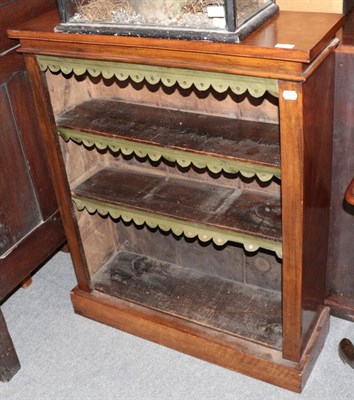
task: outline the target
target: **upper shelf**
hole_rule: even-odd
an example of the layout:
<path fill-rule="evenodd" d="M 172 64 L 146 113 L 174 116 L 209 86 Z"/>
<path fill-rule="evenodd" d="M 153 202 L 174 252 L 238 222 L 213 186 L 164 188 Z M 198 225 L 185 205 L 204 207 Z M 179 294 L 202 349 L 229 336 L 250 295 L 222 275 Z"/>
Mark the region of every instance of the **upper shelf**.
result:
<path fill-rule="evenodd" d="M 275 124 L 246 121 L 228 118 L 185 112 L 126 103 L 116 100 L 92 100 L 81 104 L 60 116 L 57 121 L 59 132 L 65 140 L 71 139 L 89 146 L 95 145 L 100 149 L 108 147 L 115 151 L 119 150 L 127 155 L 133 153 L 140 157 L 148 156 L 155 162 L 162 157 L 169 161 L 175 162 L 184 167 L 192 164 L 199 168 L 206 168 L 217 173 L 223 170 L 229 173 L 240 172 L 243 176 L 250 177 L 257 175 L 261 181 L 271 180 L 273 176 L 280 177 L 279 125 Z"/>
<path fill-rule="evenodd" d="M 73 188 L 73 198 L 79 210 L 86 208 L 90 212 L 97 212 L 102 215 L 110 214 L 114 218 L 121 218 L 125 221 L 133 221 L 138 225 L 146 224 L 153 229 L 157 227 L 166 232 L 171 230 L 178 236 L 183 234 L 190 239 L 196 237 L 205 242 L 213 240 L 216 245 L 222 246 L 228 241 L 240 243 L 249 251 L 256 251 L 261 247 L 275 252 L 280 258 L 282 253 L 281 232 L 281 211 L 279 194 L 245 190 L 188 179 L 178 176 L 166 176 L 157 172 L 153 173 L 147 171 L 122 169 L 108 167 L 97 172 L 82 183 Z"/>

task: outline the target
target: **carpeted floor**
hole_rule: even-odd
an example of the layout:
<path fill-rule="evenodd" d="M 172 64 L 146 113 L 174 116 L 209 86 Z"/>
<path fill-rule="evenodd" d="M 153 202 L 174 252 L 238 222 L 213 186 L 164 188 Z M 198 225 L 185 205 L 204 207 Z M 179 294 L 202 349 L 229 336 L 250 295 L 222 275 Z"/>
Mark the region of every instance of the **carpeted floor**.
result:
<path fill-rule="evenodd" d="M 19 356 L 22 368 L 10 383 L 0 383 L 0 400 L 62 400 L 98 400 L 139 399 L 164 400 L 254 399 L 258 400 L 301 399 L 354 399 L 354 370 L 342 363 L 337 355 L 338 341 L 345 336 L 354 340 L 354 323 L 331 317 L 331 329 L 325 347 L 301 396 L 227 370 L 113 329 L 73 314 L 68 292 L 76 285 L 69 254 L 57 253 L 34 277 L 33 284 L 27 289 L 20 289 L 1 306 Z"/>

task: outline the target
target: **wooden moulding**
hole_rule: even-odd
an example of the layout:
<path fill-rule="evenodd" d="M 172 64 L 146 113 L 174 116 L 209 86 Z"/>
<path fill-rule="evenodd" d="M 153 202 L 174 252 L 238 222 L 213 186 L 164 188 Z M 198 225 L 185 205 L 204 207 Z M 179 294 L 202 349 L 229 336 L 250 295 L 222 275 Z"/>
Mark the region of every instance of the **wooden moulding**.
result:
<path fill-rule="evenodd" d="M 49 70 L 55 73 L 61 71 L 65 74 L 73 73 L 78 76 L 84 75 L 86 73 L 93 77 L 101 75 L 106 79 L 110 79 L 114 76 L 119 80 L 124 81 L 129 78 L 136 83 L 141 83 L 144 79 L 149 83 L 156 86 L 160 81 L 167 87 L 171 87 L 177 83 L 182 89 L 187 89 L 194 85 L 199 91 L 206 91 L 211 87 L 219 93 L 223 93 L 229 89 L 236 94 L 242 94 L 247 91 L 254 97 L 258 98 L 263 96 L 266 91 L 276 97 L 278 96 L 278 87 L 277 80 L 266 78 L 221 73 L 148 65 L 92 60 L 88 62 L 87 60 L 49 56 L 37 56 L 37 58 L 41 71 Z"/>
<path fill-rule="evenodd" d="M 243 74 L 256 76 L 273 77 L 280 79 L 293 79 L 299 81 L 303 81 L 304 64 L 311 63 L 342 25 L 343 19 L 340 15 L 312 13 L 300 13 L 282 12 L 245 40 L 242 44 L 236 45 L 232 44 L 208 43 L 197 41 L 169 40 L 123 37 L 101 35 L 67 34 L 55 33 L 54 28 L 60 22 L 57 13 L 47 14 L 16 29 L 9 30 L 9 37 L 21 39 L 21 52 L 68 57 L 75 57 L 122 62 L 139 63 L 146 63 L 165 66 Z M 275 47 L 276 43 L 290 43 L 295 46 L 291 49 Z"/>
<path fill-rule="evenodd" d="M 94 290 L 90 293 L 81 291 L 76 287 L 71 295 L 75 312 L 86 317 L 154 342 L 158 343 L 179 351 L 202 359 L 232 370 L 296 392 L 301 392 L 308 378 L 316 360 L 324 344 L 329 328 L 329 309 L 324 307 L 310 340 L 299 363 L 283 360 L 281 352 L 229 335 L 224 334 L 206 327 L 168 315 L 164 313 L 106 295 Z"/>

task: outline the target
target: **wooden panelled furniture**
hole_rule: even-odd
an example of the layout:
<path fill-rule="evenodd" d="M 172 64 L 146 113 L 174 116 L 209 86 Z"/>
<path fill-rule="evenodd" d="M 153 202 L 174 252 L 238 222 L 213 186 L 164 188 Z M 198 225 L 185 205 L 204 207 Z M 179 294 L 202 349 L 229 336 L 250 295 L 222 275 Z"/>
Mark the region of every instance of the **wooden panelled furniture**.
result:
<path fill-rule="evenodd" d="M 34 93 L 35 104 L 77 277 L 78 285 L 72 292 L 72 300 L 77 313 L 189 354 L 294 391 L 301 391 L 324 343 L 329 327 L 329 308 L 325 306 L 327 251 L 329 220 L 334 82 L 334 50 L 338 43 L 334 36 L 343 23 L 340 15 L 282 12 L 240 44 L 227 44 L 159 39 L 54 33 L 58 18 L 54 12 L 10 30 L 10 37 L 19 39 Z"/>
<path fill-rule="evenodd" d="M 344 192 L 354 173 L 354 62 L 354 9 L 347 17 L 344 27 L 339 33 L 341 41 L 335 52 L 336 64 L 335 100 L 333 148 L 332 191 L 330 225 L 329 250 L 327 285 L 328 297 L 326 302 L 331 308 L 331 314 L 354 321 L 354 248 L 353 243 L 354 235 L 353 210 L 348 208 L 343 200 Z"/>
<path fill-rule="evenodd" d="M 30 277 L 31 273 L 53 253 L 66 240 L 48 169 L 47 161 L 33 105 L 33 101 L 25 67 L 23 57 L 10 49 L 19 43 L 7 38 L 6 30 L 10 25 L 55 8 L 55 1 L 19 1 L 0 1 L 0 146 L 1 150 L 0 163 L 0 303 L 15 289 Z M 8 381 L 20 367 L 4 318 L 0 309 L 0 381 Z"/>
<path fill-rule="evenodd" d="M 335 52 L 336 64 L 335 95 L 334 135 L 333 150 L 332 189 L 330 226 L 327 284 L 328 296 L 325 303 L 330 306 L 332 315 L 354 321 L 354 248 L 352 244 L 354 236 L 353 221 L 353 210 L 349 209 L 343 200 L 343 194 L 347 184 L 354 171 L 354 86 L 354 9 L 347 17 L 343 28 L 338 35 L 341 41 Z M 349 12 L 354 6 L 354 0 L 325 0 L 321 1 L 303 0 L 278 0 L 277 4 L 285 10 L 333 12 L 334 13 Z"/>

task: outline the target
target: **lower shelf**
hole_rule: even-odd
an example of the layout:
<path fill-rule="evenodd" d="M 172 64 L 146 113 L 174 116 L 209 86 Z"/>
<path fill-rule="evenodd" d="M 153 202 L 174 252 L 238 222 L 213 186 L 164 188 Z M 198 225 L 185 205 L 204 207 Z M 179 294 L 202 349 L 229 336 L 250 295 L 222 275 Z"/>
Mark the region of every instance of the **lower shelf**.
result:
<path fill-rule="evenodd" d="M 138 254 L 121 251 L 115 255 L 94 275 L 92 283 L 94 289 L 116 298 L 121 298 L 174 316 L 192 321 L 196 323 L 225 333 L 242 337 L 278 350 L 282 349 L 282 338 L 281 293 L 229 280 Z"/>

